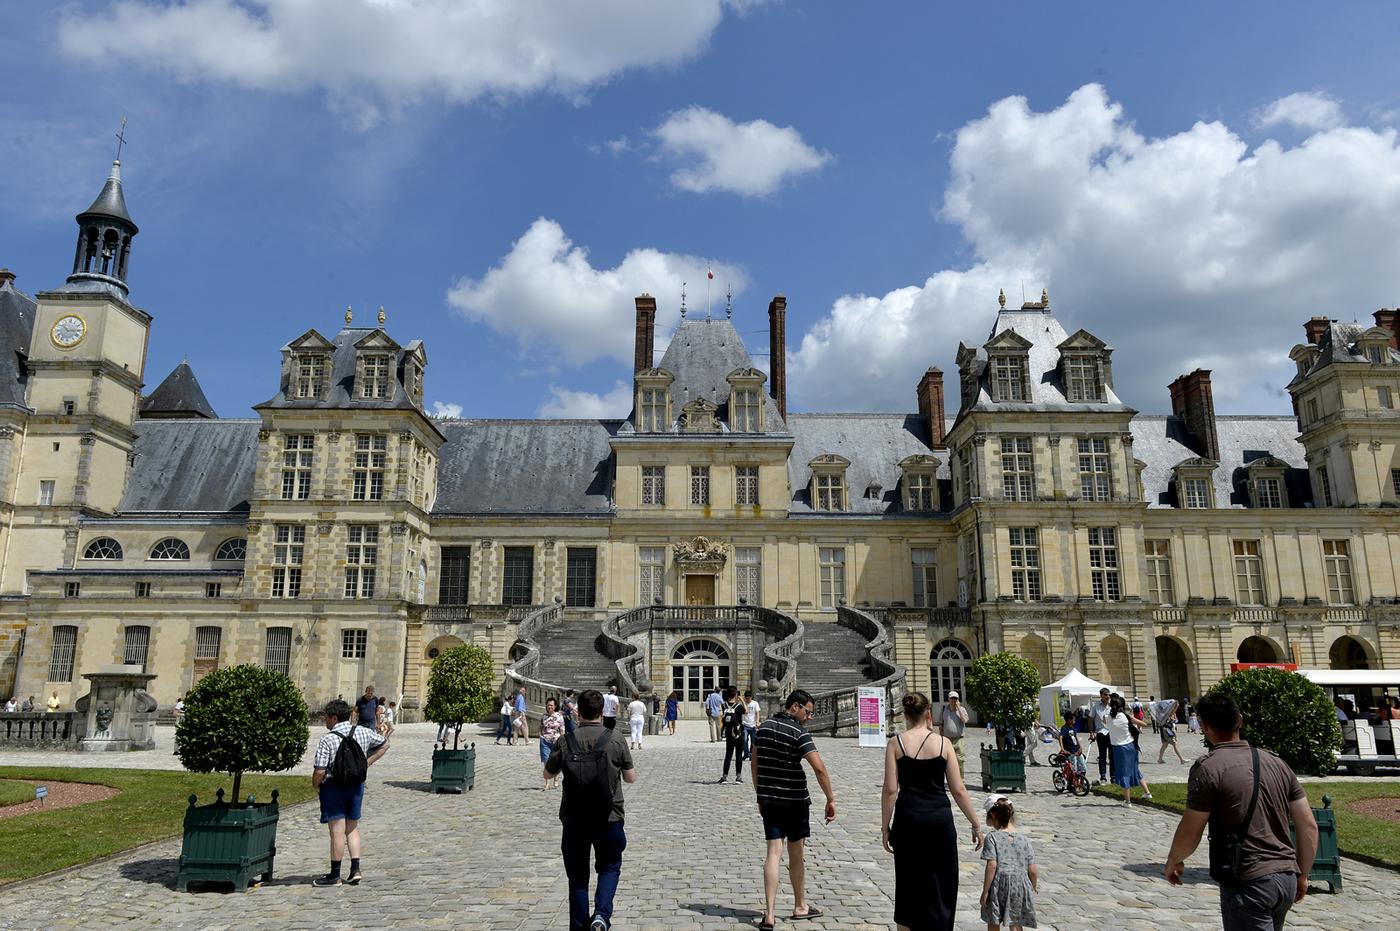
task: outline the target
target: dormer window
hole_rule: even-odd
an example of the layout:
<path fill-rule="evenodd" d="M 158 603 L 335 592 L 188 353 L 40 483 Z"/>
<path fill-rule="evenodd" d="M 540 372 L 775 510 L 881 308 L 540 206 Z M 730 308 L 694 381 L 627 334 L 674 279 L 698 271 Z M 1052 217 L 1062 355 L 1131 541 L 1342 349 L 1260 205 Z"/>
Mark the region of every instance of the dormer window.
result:
<path fill-rule="evenodd" d="M 1254 507 L 1262 509 L 1281 509 L 1289 506 L 1284 478 L 1285 472 L 1288 467 L 1287 463 L 1274 457 L 1263 457 L 1252 462 L 1247 466 L 1249 478 L 1248 482 L 1251 500 Z"/>
<path fill-rule="evenodd" d="M 387 399 L 390 395 L 390 384 L 391 362 L 389 355 L 377 354 L 363 354 L 361 358 L 360 389 L 359 396 L 363 399 Z"/>
<path fill-rule="evenodd" d="M 1068 399 L 1073 402 L 1094 402 L 1103 400 L 1102 383 L 1097 359 L 1088 355 L 1072 355 L 1065 359 L 1066 382 L 1068 390 Z"/>
<path fill-rule="evenodd" d="M 670 430 L 672 419 L 670 407 L 670 396 L 669 387 L 672 381 L 671 374 L 661 369 L 650 369 L 636 374 L 636 396 L 634 402 L 636 413 L 636 428 L 639 433 L 664 433 Z"/>
<path fill-rule="evenodd" d="M 899 464 L 903 474 L 904 506 L 907 511 L 930 512 L 938 509 L 936 474 L 937 460 L 929 456 L 915 455 L 902 460 Z"/>
<path fill-rule="evenodd" d="M 751 368 L 740 368 L 730 373 L 727 377 L 730 388 L 729 404 L 730 408 L 729 425 L 731 432 L 742 433 L 757 433 L 763 431 L 763 417 L 762 386 L 766 376 L 761 371 Z"/>
<path fill-rule="evenodd" d="M 992 358 L 994 400 L 1000 402 L 1022 402 L 1028 399 L 1028 387 L 1026 383 L 1026 360 L 1020 356 L 1003 355 Z"/>
<path fill-rule="evenodd" d="M 850 464 L 849 460 L 834 454 L 827 454 L 812 460 L 809 464 L 812 474 L 809 492 L 814 510 L 834 512 L 847 510 L 847 494 L 846 471 Z"/>
<path fill-rule="evenodd" d="M 1214 507 L 1214 497 L 1211 476 L 1216 466 L 1215 462 L 1201 458 L 1193 458 L 1178 463 L 1174 470 L 1178 506 L 1187 509 L 1208 509 Z"/>
<path fill-rule="evenodd" d="M 327 390 L 328 357 L 321 353 L 303 353 L 297 355 L 294 360 L 293 393 L 296 399 L 325 399 Z"/>
<path fill-rule="evenodd" d="M 1371 363 L 1378 364 L 1384 364 L 1385 360 L 1385 355 L 1383 347 L 1375 345 L 1365 347 L 1366 357 Z"/>
<path fill-rule="evenodd" d="M 414 361 L 410 360 L 404 364 L 404 380 L 405 392 L 415 405 L 422 406 L 423 386 L 422 368 Z"/>

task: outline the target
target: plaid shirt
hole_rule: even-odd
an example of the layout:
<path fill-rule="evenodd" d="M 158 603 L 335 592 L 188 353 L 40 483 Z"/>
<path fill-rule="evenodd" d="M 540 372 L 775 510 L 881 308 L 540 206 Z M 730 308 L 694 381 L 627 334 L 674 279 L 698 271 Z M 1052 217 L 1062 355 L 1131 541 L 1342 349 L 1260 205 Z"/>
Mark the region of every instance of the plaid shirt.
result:
<path fill-rule="evenodd" d="M 328 732 L 320 737 L 317 744 L 314 759 L 314 768 L 320 770 L 328 769 L 345 735 L 353 732 L 354 738 L 364 751 L 367 757 L 386 742 L 386 738 L 378 734 L 373 728 L 357 725 L 350 720 L 339 723 Z"/>

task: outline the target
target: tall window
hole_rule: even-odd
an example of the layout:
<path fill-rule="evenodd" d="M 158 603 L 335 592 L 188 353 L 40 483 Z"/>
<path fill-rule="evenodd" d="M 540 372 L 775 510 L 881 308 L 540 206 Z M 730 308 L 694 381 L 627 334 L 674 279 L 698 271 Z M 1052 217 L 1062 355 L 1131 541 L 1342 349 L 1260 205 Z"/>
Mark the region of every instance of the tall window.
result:
<path fill-rule="evenodd" d="M 319 354 L 304 354 L 296 356 L 295 397 L 299 399 L 321 399 L 325 396 L 326 374 L 326 356 Z"/>
<path fill-rule="evenodd" d="M 391 361 L 388 355 L 365 355 L 363 361 L 362 380 L 360 397 L 366 399 L 384 399 L 390 396 L 389 386 Z"/>
<path fill-rule="evenodd" d="M 193 668 L 195 683 L 205 675 L 217 668 L 221 644 L 221 628 L 214 626 L 201 626 L 196 628 L 196 636 Z"/>
<path fill-rule="evenodd" d="M 759 502 L 759 471 L 757 466 L 738 466 L 735 470 L 735 479 L 736 483 L 735 496 L 736 504 L 740 506 L 757 506 Z"/>
<path fill-rule="evenodd" d="M 844 473 L 819 473 L 813 476 L 813 482 L 815 490 L 815 509 L 821 511 L 841 511 L 845 509 L 845 480 Z"/>
<path fill-rule="evenodd" d="M 1277 509 L 1282 507 L 1282 497 L 1279 478 L 1262 478 L 1257 480 L 1255 484 L 1256 506 L 1260 508 L 1271 509 Z"/>
<path fill-rule="evenodd" d="M 1333 506 L 1332 493 L 1328 471 L 1326 466 L 1319 466 L 1317 470 L 1319 489 L 1321 493 L 1322 503 L 1324 507 L 1329 507 Z"/>
<path fill-rule="evenodd" d="M 935 509 L 935 475 L 928 473 L 911 473 L 906 476 L 907 500 L 907 507 L 913 511 L 931 511 Z"/>
<path fill-rule="evenodd" d="M 1069 396 L 1070 401 L 1096 401 L 1101 399 L 1097 360 L 1087 356 L 1075 356 L 1067 359 L 1066 366 L 1068 378 Z"/>
<path fill-rule="evenodd" d="M 1233 544 L 1237 598 L 1240 605 L 1264 605 L 1264 591 L 1262 561 L 1259 542 L 1255 540 L 1235 540 Z"/>
<path fill-rule="evenodd" d="M 471 551 L 469 547 L 444 547 L 441 553 L 439 591 L 439 603 L 458 605 L 469 603 L 469 582 Z"/>
<path fill-rule="evenodd" d="M 1000 356 L 993 359 L 993 382 L 996 401 L 1026 401 L 1025 384 L 1025 361 L 1015 356 Z"/>
<path fill-rule="evenodd" d="M 1320 417 L 1320 410 L 1317 398 L 1308 399 L 1307 406 L 1309 423 L 1317 421 Z"/>
<path fill-rule="evenodd" d="M 428 456 L 425 448 L 415 443 L 413 449 L 413 463 L 411 477 L 410 500 L 420 507 L 426 508 L 426 465 Z"/>
<path fill-rule="evenodd" d="M 503 580 L 503 604 L 520 606 L 531 604 L 533 599 L 533 581 L 534 551 L 532 547 L 504 547 Z"/>
<path fill-rule="evenodd" d="M 1347 540 L 1323 540 L 1324 565 L 1328 588 L 1328 604 L 1347 605 L 1356 603 L 1350 565 L 1349 544 Z"/>
<path fill-rule="evenodd" d="M 639 548 L 638 558 L 639 564 L 639 603 L 643 606 L 665 601 L 664 575 L 665 571 L 665 548 L 658 546 L 644 546 Z"/>
<path fill-rule="evenodd" d="M 845 549 L 838 547 L 820 547 L 819 552 L 820 590 L 820 607 L 825 608 L 836 608 L 845 597 L 846 588 L 845 579 Z"/>
<path fill-rule="evenodd" d="M 1108 501 L 1111 497 L 1111 473 L 1107 439 L 1099 438 L 1078 438 L 1078 453 L 1081 493 L 1082 499 L 1092 501 Z"/>
<path fill-rule="evenodd" d="M 964 500 L 978 496 L 974 453 L 971 447 L 965 447 L 959 456 L 961 482 Z"/>
<path fill-rule="evenodd" d="M 266 631 L 264 664 L 265 668 L 288 675 L 290 670 L 291 627 L 269 627 Z"/>
<path fill-rule="evenodd" d="M 740 389 L 735 391 L 735 409 L 731 425 L 732 429 L 736 432 L 744 432 L 749 433 L 758 432 L 760 428 L 760 395 L 758 391 L 753 389 Z"/>
<path fill-rule="evenodd" d="M 1148 599 L 1151 603 L 1169 605 L 1174 603 L 1174 596 L 1172 581 L 1169 541 L 1164 539 L 1149 539 L 1144 541 L 1146 560 Z"/>
<path fill-rule="evenodd" d="M 134 625 L 125 627 L 124 639 L 123 664 L 128 665 L 141 666 L 144 673 L 148 655 L 150 632 L 150 626 Z"/>
<path fill-rule="evenodd" d="M 1381 347 L 1375 346 L 1371 346 L 1366 348 L 1366 355 L 1369 361 L 1376 364 L 1383 364 L 1384 359 L 1383 355 L 1384 351 Z"/>
<path fill-rule="evenodd" d="M 1198 478 L 1186 478 L 1181 483 L 1184 493 L 1184 506 L 1189 509 L 1202 509 L 1209 508 L 1211 504 L 1211 496 L 1209 483 L 1206 479 Z"/>
<path fill-rule="evenodd" d="M 934 548 L 912 548 L 911 553 L 913 589 L 913 603 L 915 607 L 933 608 L 938 606 L 936 552 Z"/>
<path fill-rule="evenodd" d="M 314 442 L 314 434 L 284 434 L 284 441 L 281 499 L 286 500 L 304 500 L 310 497 Z"/>
<path fill-rule="evenodd" d="M 593 607 L 596 602 L 597 548 L 568 547 L 567 551 L 565 599 L 566 605 L 572 607 Z"/>
<path fill-rule="evenodd" d="M 52 629 L 52 649 L 47 681 L 56 682 L 72 681 L 75 661 L 77 627 L 70 625 L 58 625 Z"/>
<path fill-rule="evenodd" d="M 1013 597 L 1018 601 L 1039 601 L 1042 596 L 1040 555 L 1037 529 L 1012 527 L 1009 531 Z"/>
<path fill-rule="evenodd" d="M 690 483 L 691 487 L 690 500 L 691 505 L 701 506 L 710 504 L 710 470 L 708 466 L 699 466 L 691 465 L 690 470 Z"/>
<path fill-rule="evenodd" d="M 1391 387 L 1386 386 L 1379 386 L 1377 389 L 1378 406 L 1385 409 L 1393 409 L 1393 400 Z"/>
<path fill-rule="evenodd" d="M 359 628 L 352 628 L 342 630 L 342 659 L 362 659 L 366 657 L 367 649 L 367 629 Z"/>
<path fill-rule="evenodd" d="M 1106 527 L 1089 527 L 1088 532 L 1092 592 L 1095 600 L 1102 601 L 1117 601 L 1122 599 L 1119 558 L 1116 528 Z"/>
<path fill-rule="evenodd" d="M 747 604 L 757 606 L 762 604 L 761 571 L 761 547 L 735 547 L 736 580 L 736 595 Z"/>
<path fill-rule="evenodd" d="M 300 594 L 305 536 L 305 527 L 300 525 L 279 524 L 275 526 L 271 596 L 275 598 L 298 598 Z"/>
<path fill-rule="evenodd" d="M 642 466 L 642 504 L 650 506 L 661 506 L 665 504 L 665 466 Z"/>
<path fill-rule="evenodd" d="M 53 480 L 41 480 L 39 491 L 38 504 L 42 506 L 49 506 L 54 503 L 55 483 Z"/>
<path fill-rule="evenodd" d="M 384 474 L 387 452 L 387 436 L 382 434 L 356 434 L 352 490 L 352 499 L 357 500 L 382 500 L 384 488 Z"/>
<path fill-rule="evenodd" d="M 1031 501 L 1034 493 L 1034 481 L 1032 443 L 1031 437 L 1004 437 L 1000 440 L 1003 478 L 1003 497 L 1008 500 Z"/>
<path fill-rule="evenodd" d="M 344 598 L 374 598 L 377 563 L 378 537 L 378 527 L 374 525 L 348 525 L 347 530 L 347 541 Z"/>
<path fill-rule="evenodd" d="M 641 421 L 640 428 L 642 432 L 666 432 L 670 425 L 667 419 L 667 391 L 663 388 L 646 388 L 641 390 Z"/>
<path fill-rule="evenodd" d="M 1392 489 L 1395 495 L 1400 499 L 1400 469 L 1392 469 L 1390 474 L 1392 483 Z"/>

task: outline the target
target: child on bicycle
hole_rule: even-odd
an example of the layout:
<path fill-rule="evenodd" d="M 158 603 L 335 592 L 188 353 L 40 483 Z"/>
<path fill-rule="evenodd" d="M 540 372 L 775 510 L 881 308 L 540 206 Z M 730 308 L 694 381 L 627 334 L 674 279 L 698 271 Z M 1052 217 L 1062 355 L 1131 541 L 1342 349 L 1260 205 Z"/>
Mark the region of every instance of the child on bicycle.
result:
<path fill-rule="evenodd" d="M 1080 743 L 1076 735 L 1076 722 L 1079 714 L 1074 711 L 1069 711 L 1064 724 L 1060 730 L 1060 743 L 1061 749 L 1070 759 L 1072 767 L 1076 773 L 1083 774 L 1087 772 L 1087 767 Z"/>

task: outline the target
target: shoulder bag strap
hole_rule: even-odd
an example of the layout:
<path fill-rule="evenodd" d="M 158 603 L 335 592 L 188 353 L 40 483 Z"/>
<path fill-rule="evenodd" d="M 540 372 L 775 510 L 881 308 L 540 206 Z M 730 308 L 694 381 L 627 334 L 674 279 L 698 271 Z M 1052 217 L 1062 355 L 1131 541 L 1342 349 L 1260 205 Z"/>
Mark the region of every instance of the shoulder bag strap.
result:
<path fill-rule="evenodd" d="M 1247 833 L 1257 806 L 1260 788 L 1260 777 L 1259 754 L 1257 747 L 1251 747 L 1252 759 L 1253 786 L 1251 798 L 1244 821 L 1236 833 L 1242 843 Z"/>

